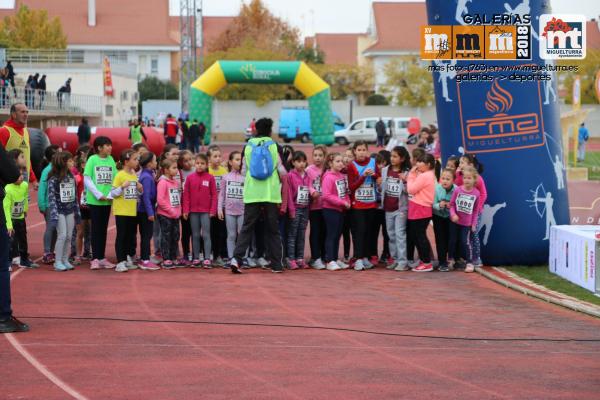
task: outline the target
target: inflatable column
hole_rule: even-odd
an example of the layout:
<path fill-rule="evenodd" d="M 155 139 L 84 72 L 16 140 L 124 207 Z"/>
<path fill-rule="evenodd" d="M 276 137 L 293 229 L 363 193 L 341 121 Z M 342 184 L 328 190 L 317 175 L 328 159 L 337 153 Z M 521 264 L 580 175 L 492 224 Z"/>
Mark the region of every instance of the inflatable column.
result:
<path fill-rule="evenodd" d="M 442 49 L 439 59 L 432 62 L 438 122 L 444 163 L 449 156 L 472 152 L 484 165 L 483 177 L 487 187 L 488 197 L 483 209 L 480 233 L 483 263 L 487 265 L 538 264 L 548 263 L 550 226 L 570 223 L 564 158 L 561 135 L 555 73 L 531 70 L 551 62 L 539 59 L 539 16 L 550 13 L 548 0 L 427 0 L 428 25 L 454 25 L 448 36 L 454 49 Z M 490 25 L 494 15 L 508 15 L 513 23 L 516 14 L 522 23 L 530 16 L 531 40 L 527 59 L 503 61 L 509 57 L 498 50 L 511 50 L 516 58 L 519 42 L 510 44 L 504 39 L 521 34 L 529 28 L 509 27 L 465 27 L 471 18 Z M 459 57 L 443 57 L 444 50 L 462 52 Z M 514 66 L 530 66 L 529 70 L 515 71 Z M 546 78 L 538 79 L 535 75 L 547 74 Z M 500 69 L 490 70 L 492 66 Z"/>

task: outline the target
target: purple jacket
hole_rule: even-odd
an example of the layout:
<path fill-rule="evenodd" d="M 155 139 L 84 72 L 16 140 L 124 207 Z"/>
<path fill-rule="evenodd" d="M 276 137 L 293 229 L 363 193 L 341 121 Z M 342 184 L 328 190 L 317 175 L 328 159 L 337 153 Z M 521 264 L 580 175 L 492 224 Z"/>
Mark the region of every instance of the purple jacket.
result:
<path fill-rule="evenodd" d="M 225 215 L 239 216 L 244 214 L 244 210 L 243 193 L 245 176 L 238 172 L 232 171 L 222 177 L 221 185 L 221 189 L 218 196 L 218 205 L 217 209 L 220 211 L 223 210 Z"/>
<path fill-rule="evenodd" d="M 137 208 L 138 213 L 145 213 L 149 216 L 155 216 L 155 208 L 157 197 L 157 193 L 156 184 L 152 170 L 144 168 L 140 173 L 139 177 L 139 181 L 143 187 L 143 192 L 140 198 L 138 199 Z"/>

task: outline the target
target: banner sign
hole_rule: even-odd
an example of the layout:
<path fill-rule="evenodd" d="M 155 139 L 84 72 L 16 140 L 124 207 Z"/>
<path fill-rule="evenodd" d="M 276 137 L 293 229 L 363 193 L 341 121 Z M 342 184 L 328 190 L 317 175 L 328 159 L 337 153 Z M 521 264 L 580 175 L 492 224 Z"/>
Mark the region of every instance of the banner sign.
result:
<path fill-rule="evenodd" d="M 114 91 L 112 81 L 112 75 L 110 63 L 109 58 L 105 56 L 103 62 L 104 89 L 104 92 L 106 96 L 112 97 L 114 93 Z"/>

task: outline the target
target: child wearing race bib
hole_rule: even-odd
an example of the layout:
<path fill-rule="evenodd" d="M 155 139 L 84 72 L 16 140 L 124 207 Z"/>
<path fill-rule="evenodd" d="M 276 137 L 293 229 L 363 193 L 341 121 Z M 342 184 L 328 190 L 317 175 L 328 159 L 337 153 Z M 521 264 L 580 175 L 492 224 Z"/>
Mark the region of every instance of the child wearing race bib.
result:
<path fill-rule="evenodd" d="M 288 267 L 293 270 L 307 267 L 304 260 L 305 234 L 308 221 L 308 214 L 310 202 L 310 193 L 309 188 L 311 181 L 305 170 L 307 163 L 307 158 L 305 153 L 301 151 L 295 151 L 292 157 L 292 161 L 293 169 L 287 174 L 288 182 L 288 199 L 287 199 L 289 218 L 288 222 L 287 243 L 287 247 Z"/>
<path fill-rule="evenodd" d="M 137 269 L 137 265 L 135 265 L 132 252 L 135 248 L 134 244 L 136 239 L 137 205 L 138 196 L 143 192 L 143 187 L 139 182 L 135 171 L 139 164 L 139 157 L 135 151 L 131 149 L 126 149 L 121 153 L 120 162 L 122 168 L 116 175 L 113 182 L 113 188 L 110 193 L 113 200 L 113 214 L 115 215 L 116 231 L 115 249 L 117 258 L 116 272 L 126 272 L 130 269 Z"/>
<path fill-rule="evenodd" d="M 181 189 L 179 183 L 175 178 L 179 173 L 176 161 L 166 159 L 162 162 L 161 167 L 163 174 L 160 178 L 157 185 L 157 208 L 156 212 L 160 226 L 161 237 L 160 235 L 161 252 L 163 257 L 162 267 L 165 269 L 170 269 L 174 268 L 177 255 L 177 249 L 180 235 L 179 224 L 179 219 L 181 216 Z M 189 183 L 189 179 L 186 183 Z"/>
<path fill-rule="evenodd" d="M 237 151 L 230 152 L 228 164 L 229 173 L 223 176 L 222 183 L 222 189 L 218 196 L 218 219 L 225 220 L 227 229 L 227 242 L 228 258 L 232 260 L 235 247 L 236 241 L 243 225 L 244 207 L 243 198 L 244 182 L 245 178 L 241 173 L 241 152 Z"/>
<path fill-rule="evenodd" d="M 481 228 L 482 220 L 481 222 L 483 208 L 487 199 L 487 190 L 484 179 L 481 175 L 483 171 L 483 166 L 476 157 L 475 155 L 469 154 L 464 154 L 459 161 L 459 167 L 456 176 L 456 185 L 460 187 L 463 183 L 463 170 L 467 167 L 474 167 L 477 173 L 477 178 L 475 182 L 475 188 L 479 191 L 480 196 L 477 213 L 478 214 L 477 227 L 476 231 L 472 234 L 473 260 L 474 267 L 479 267 L 482 265 L 481 254 L 481 248 L 479 234 Z"/>
<path fill-rule="evenodd" d="M 86 200 L 90 210 L 91 224 L 92 259 L 90 269 L 95 270 L 102 268 L 115 268 L 114 264 L 110 263 L 105 257 L 106 240 L 111 208 L 111 198 L 109 197 L 112 186 L 113 179 L 116 172 L 116 165 L 111 155 L 112 149 L 112 141 L 107 136 L 99 136 L 94 140 L 93 147 L 95 154 L 88 158 L 84 171 L 84 182 L 86 191 Z"/>
<path fill-rule="evenodd" d="M 450 204 L 453 193 L 455 189 L 454 181 L 455 175 L 453 170 L 449 169 L 444 169 L 441 173 L 440 180 L 436 187 L 433 208 L 433 223 L 439 267 L 437 268 L 442 272 L 447 272 L 451 270 L 447 261 L 449 239 L 450 225 Z"/>
<path fill-rule="evenodd" d="M 385 213 L 382 202 L 382 195 L 381 177 L 377 179 L 376 188 L 376 193 L 377 207 L 374 213 L 375 218 L 374 221 L 374 234 L 370 238 L 368 254 L 370 255 L 370 261 L 373 265 L 384 264 L 389 265 L 394 261 L 390 260 L 389 239 L 386 226 Z M 376 154 L 370 155 L 376 159 L 377 168 L 381 171 L 386 167 L 390 165 L 390 161 L 391 153 L 386 150 L 381 150 Z M 383 249 L 380 258 L 379 255 L 378 246 L 380 234 L 380 230 L 383 238 Z"/>
<path fill-rule="evenodd" d="M 75 179 L 76 185 L 77 201 L 79 205 L 81 220 L 76 226 L 71 243 L 71 253 L 73 260 L 73 264 L 79 265 L 83 258 L 88 258 L 91 254 L 90 229 L 90 213 L 87 205 L 84 187 L 84 180 L 83 173 L 90 148 L 90 145 L 82 145 L 77 150 L 74 159 L 74 167 L 70 170 Z"/>
<path fill-rule="evenodd" d="M 426 232 L 432 217 L 432 208 L 435 192 L 435 187 L 436 181 L 434 172 L 435 164 L 435 158 L 430 154 L 425 154 L 417 159 L 416 165 L 409 173 L 407 179 L 407 191 L 409 196 L 408 215 L 408 231 L 417 247 L 421 261 L 421 263 L 412 270 L 416 272 L 429 272 L 433 270 L 431 262 L 431 245 L 427 237 Z"/>
<path fill-rule="evenodd" d="M 57 271 L 66 271 L 75 268 L 69 263 L 70 243 L 76 223 L 80 221 L 79 205 L 76 194 L 76 184 L 75 179 L 71 171 L 74 165 L 74 160 L 72 155 L 66 151 L 55 154 L 52 163 L 52 169 L 49 175 L 48 184 L 48 207 L 52 221 L 56 222 L 57 230 L 57 239 L 55 249 L 55 258 L 54 269 Z"/>
<path fill-rule="evenodd" d="M 406 231 L 407 233 L 407 257 L 408 265 L 411 269 L 417 267 L 421 262 L 417 257 L 415 260 L 414 256 L 416 248 L 416 244 L 414 241 L 414 236 L 411 232 L 411 225 L 407 223 Z M 416 166 L 417 160 L 424 156 L 426 153 L 424 149 L 419 147 L 417 147 L 412 150 L 411 155 L 411 168 L 414 168 Z M 409 175 L 407 173 L 406 177 Z"/>
<path fill-rule="evenodd" d="M 376 165 L 375 159 L 368 156 L 368 144 L 361 140 L 356 142 L 353 151 L 355 160 L 348 165 L 348 178 L 350 190 L 352 194 L 352 205 L 354 257 L 356 258 L 354 268 L 357 272 L 375 267 L 368 259 L 369 243 L 371 237 L 375 235 L 374 217 L 377 206 L 375 188 L 376 181 L 380 174 L 380 172 Z"/>
<path fill-rule="evenodd" d="M 324 219 L 327 226 L 325 245 L 325 259 L 327 270 L 333 271 L 341 269 L 345 269 L 350 266 L 339 259 L 339 244 L 342 233 L 344 221 L 344 213 L 351 207 L 349 189 L 347 183 L 346 175 L 342 173 L 344 166 L 342 154 L 334 153 L 327 156 L 326 169 L 323 174 L 322 185 L 322 210 Z"/>
<path fill-rule="evenodd" d="M 351 219 L 352 213 L 350 212 L 344 212 L 344 224 L 342 232 L 343 240 L 343 250 L 344 256 L 343 260 L 346 262 L 350 262 L 350 251 L 352 243 L 351 229 L 352 223 Z M 344 152 L 342 156 L 344 167 L 342 170 L 347 182 L 348 179 L 347 174 L 347 170 L 348 166 L 354 159 L 352 147 L 348 147 Z"/>
<path fill-rule="evenodd" d="M 391 257 L 393 261 L 387 265 L 387 269 L 393 269 L 396 271 L 404 271 L 408 270 L 407 250 L 407 231 L 406 231 L 408 212 L 408 195 L 406 189 L 406 177 L 411 168 L 410 156 L 406 148 L 402 146 L 397 146 L 392 149 L 390 159 L 390 166 L 386 167 L 382 171 L 382 178 L 381 182 L 382 194 L 381 204 L 385 213 L 386 227 L 389 238 L 389 244 Z"/>
<path fill-rule="evenodd" d="M 206 268 L 212 268 L 211 249 L 211 219 L 217 215 L 217 205 L 218 199 L 215 178 L 207 172 L 208 162 L 208 158 L 203 153 L 196 155 L 196 169 L 195 173 L 189 176 L 185 183 L 183 194 L 183 219 L 189 219 L 192 231 L 192 246 L 193 258 L 192 265 L 195 267 L 203 266 Z M 200 250 L 200 237 L 202 237 L 204 242 L 204 261 L 201 263 L 199 256 Z"/>
<path fill-rule="evenodd" d="M 316 269 L 321 269 L 325 268 L 322 258 L 324 256 L 325 248 L 326 226 L 322 210 L 322 195 L 321 191 L 322 185 L 322 176 L 324 167 L 324 163 L 327 155 L 327 147 L 323 145 L 316 145 L 313 150 L 313 164 L 308 167 L 306 172 L 310 180 L 309 190 L 311 197 L 311 201 L 309 214 L 310 228 L 310 233 L 309 240 L 311 252 L 311 261 L 309 264 Z"/>
<path fill-rule="evenodd" d="M 216 265 L 225 266 L 228 264 L 227 237 L 227 230 L 225 222 L 214 215 L 210 220 L 211 226 L 210 228 L 213 259 Z M 220 148 L 215 145 L 208 146 L 207 154 L 209 163 L 208 172 L 214 177 L 216 186 L 217 196 L 221 193 L 223 176 L 228 173 L 227 169 L 221 165 L 222 161 L 222 154 Z"/>
<path fill-rule="evenodd" d="M 43 238 L 44 254 L 41 261 L 45 264 L 53 264 L 55 257 L 53 251 L 56 239 L 56 225 L 50 221 L 50 215 L 47 209 L 47 201 L 48 196 L 47 187 L 48 174 L 50 173 L 52 159 L 55 153 L 63 150 L 57 145 L 49 145 L 44 152 L 44 159 L 41 166 L 42 170 L 37 196 L 38 198 L 38 206 L 39 210 L 44 216 L 46 224 Z"/>
<path fill-rule="evenodd" d="M 3 202 L 4 213 L 8 232 L 11 237 L 10 256 L 11 261 L 16 257 L 20 257 L 19 266 L 23 268 L 37 268 L 38 266 L 29 259 L 28 249 L 26 220 L 25 219 L 28 209 L 28 182 L 24 180 L 25 176 L 21 173 L 20 179 L 16 182 L 5 186 L 5 196 Z M 26 171 L 27 162 L 22 151 L 18 149 L 12 149 L 7 154 L 9 158 L 14 160 L 21 171 Z"/>
<path fill-rule="evenodd" d="M 139 177 L 139 181 L 143 188 L 142 195 L 137 207 L 137 222 L 140 232 L 140 263 L 137 265 L 144 270 L 159 270 L 158 266 L 150 260 L 150 247 L 153 231 L 153 225 L 158 223 L 155 216 L 155 206 L 157 198 L 157 189 L 154 175 L 157 165 L 155 153 L 147 152 L 140 157 L 141 172 Z"/>
<path fill-rule="evenodd" d="M 191 251 L 191 228 L 189 220 L 185 220 L 184 218 L 180 218 L 181 228 L 181 243 L 183 252 L 183 256 L 178 260 L 177 265 L 180 266 L 187 266 L 191 265 L 192 256 Z M 192 152 L 188 150 L 183 150 L 179 152 L 178 166 L 179 172 L 182 179 L 182 188 L 188 176 L 194 173 L 194 161 Z"/>
<path fill-rule="evenodd" d="M 477 170 L 471 166 L 464 166 L 461 168 L 463 184 L 456 189 L 452 196 L 450 204 L 450 218 L 453 223 L 450 229 L 450 239 L 448 259 L 449 266 L 452 267 L 456 256 L 455 252 L 457 240 L 459 241 L 461 250 L 467 262 L 465 272 L 469 273 L 474 271 L 473 258 L 473 248 L 470 236 L 476 232 L 479 214 L 481 209 L 479 205 L 482 197 L 479 191 L 476 187 L 478 176 Z"/>

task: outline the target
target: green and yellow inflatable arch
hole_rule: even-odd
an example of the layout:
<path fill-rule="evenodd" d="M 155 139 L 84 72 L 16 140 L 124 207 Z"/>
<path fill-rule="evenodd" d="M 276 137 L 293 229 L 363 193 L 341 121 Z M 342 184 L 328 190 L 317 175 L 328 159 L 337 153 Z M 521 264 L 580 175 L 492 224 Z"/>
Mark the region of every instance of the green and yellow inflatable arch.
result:
<path fill-rule="evenodd" d="M 332 144 L 334 140 L 334 129 L 329 85 L 303 62 L 293 62 L 283 61 L 279 62 L 263 61 L 217 61 L 207 70 L 191 85 L 190 92 L 189 112 L 191 120 L 196 119 L 203 122 L 206 126 L 205 144 L 210 143 L 213 98 L 219 91 L 229 83 L 268 84 L 292 84 L 308 99 L 309 105 L 312 134 L 312 141 L 316 144 Z"/>

